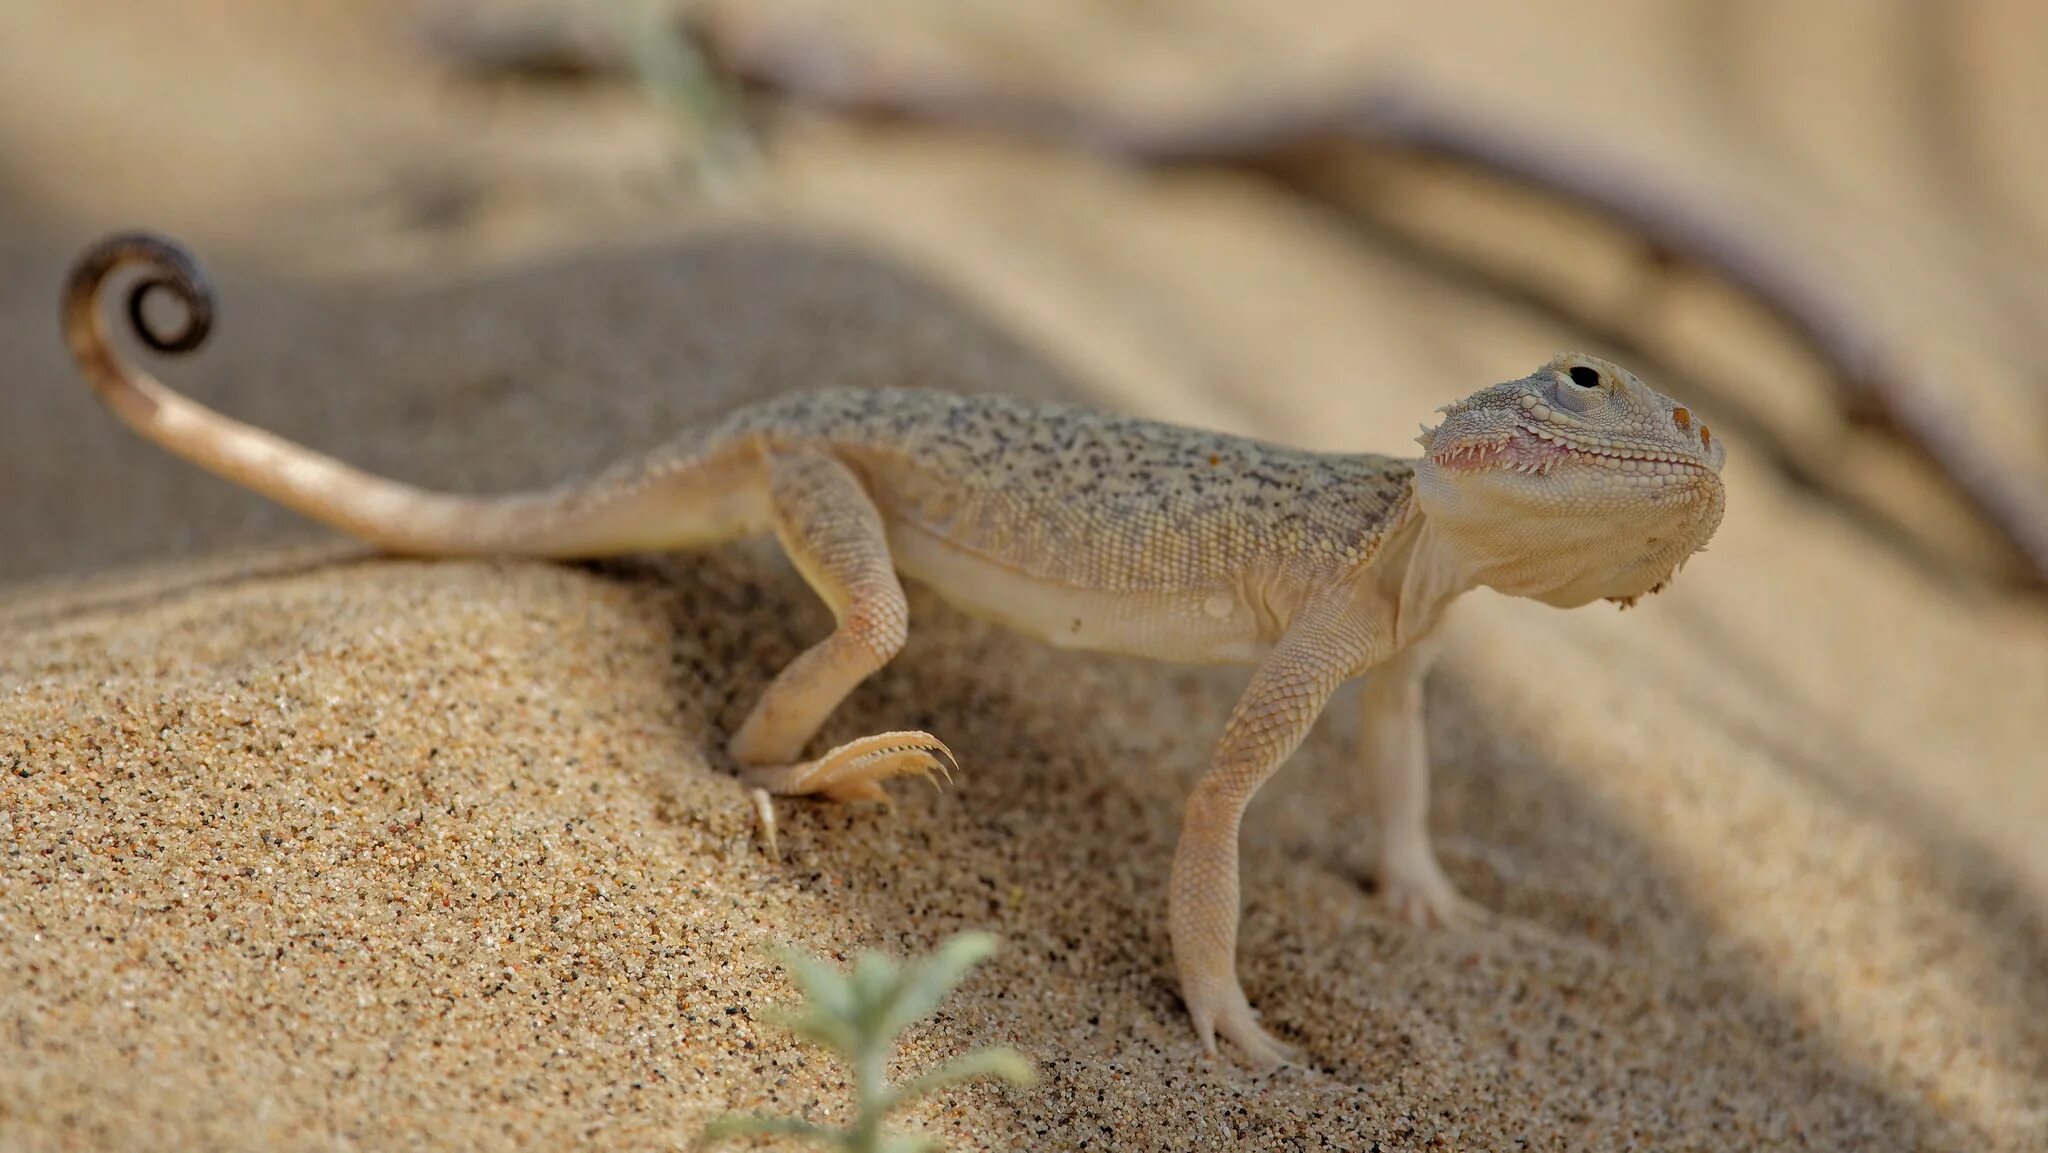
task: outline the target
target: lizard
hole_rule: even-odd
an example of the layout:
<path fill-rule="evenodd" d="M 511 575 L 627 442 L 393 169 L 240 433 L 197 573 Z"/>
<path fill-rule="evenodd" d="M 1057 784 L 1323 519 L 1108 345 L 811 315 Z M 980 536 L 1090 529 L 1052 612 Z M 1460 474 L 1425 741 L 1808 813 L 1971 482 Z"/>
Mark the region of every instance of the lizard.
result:
<path fill-rule="evenodd" d="M 137 339 L 157 353 L 185 353 L 206 339 L 214 297 L 195 259 L 172 240 L 141 232 L 110 235 L 77 258 L 62 293 L 63 334 L 84 380 L 121 421 L 170 452 L 393 555 L 570 558 L 693 548 L 769 534 L 836 620 L 832 631 L 777 672 L 726 745 L 745 783 L 759 793 L 842 802 L 886 798 L 882 781 L 944 768 L 952 752 L 928 732 L 886 731 L 804 757 L 829 713 L 904 646 L 909 624 L 905 577 L 961 609 L 1058 647 L 1253 669 L 1185 806 L 1165 894 L 1170 950 L 1185 1008 L 1203 1052 L 1215 1057 L 1220 1036 L 1260 1068 L 1298 1059 L 1260 1024 L 1238 976 L 1240 821 L 1260 786 L 1291 756 L 1340 687 L 1360 681 L 1363 770 L 1374 794 L 1379 893 L 1399 918 L 1425 926 L 1468 927 L 1491 915 L 1461 894 L 1441 867 L 1429 834 L 1422 686 L 1448 605 L 1481 587 L 1567 609 L 1606 599 L 1625 607 L 1662 587 L 1715 533 L 1724 512 L 1724 445 L 1686 408 L 1607 359 L 1566 351 L 1525 376 L 1456 399 L 1418 436 L 1419 458 L 1317 452 L 1059 402 L 915 389 L 806 390 L 757 401 L 677 435 L 662 447 L 580 481 L 519 494 L 482 497 L 434 492 L 370 474 L 188 400 L 112 350 L 100 299 L 114 274 L 137 269 L 126 310 Z M 143 302 L 162 289 L 182 305 L 182 327 L 168 335 L 152 325 Z"/>

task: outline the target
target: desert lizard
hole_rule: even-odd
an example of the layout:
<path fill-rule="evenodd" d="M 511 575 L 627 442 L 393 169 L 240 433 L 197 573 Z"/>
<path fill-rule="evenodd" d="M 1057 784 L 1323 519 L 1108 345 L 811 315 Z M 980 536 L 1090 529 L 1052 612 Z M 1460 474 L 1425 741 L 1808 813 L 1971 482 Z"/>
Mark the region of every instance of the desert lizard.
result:
<path fill-rule="evenodd" d="M 1187 805 L 1168 886 L 1168 926 L 1183 998 L 1205 1052 L 1223 1035 L 1261 1066 L 1291 1055 L 1260 1026 L 1237 977 L 1240 820 L 1259 786 L 1290 756 L 1339 686 L 1363 674 L 1364 767 L 1378 794 L 1378 879 L 1391 908 L 1410 922 L 1460 925 L 1482 916 L 1440 869 L 1426 826 L 1427 777 L 1421 687 L 1446 605 L 1479 586 L 1565 608 L 1656 592 L 1721 521 L 1723 449 L 1706 424 L 1614 363 L 1575 353 L 1446 406 L 1440 427 L 1422 430 L 1420 459 L 1317 453 L 1064 404 L 918 390 L 814 391 L 771 398 L 681 435 L 664 447 L 587 481 L 522 496 L 472 497 L 428 492 L 370 474 L 202 407 L 118 358 L 108 344 L 97 298 L 115 271 L 140 269 L 127 309 L 140 340 L 160 352 L 186 352 L 206 337 L 213 299 L 193 259 L 173 242 L 139 233 L 102 240 L 75 264 L 62 300 L 65 338 L 87 381 L 122 420 L 169 451 L 328 525 L 397 554 L 571 558 L 687 548 L 769 532 L 837 620 L 834 631 L 781 669 L 727 745 L 748 784 L 774 794 L 877 799 L 883 779 L 938 768 L 946 746 L 925 732 L 883 732 L 806 759 L 802 752 L 843 698 L 902 648 L 910 622 L 900 575 L 926 584 L 956 606 L 1055 645 L 1182 662 L 1249 664 L 1255 668 Z M 162 288 L 186 307 L 185 327 L 168 338 L 150 327 L 141 303 Z"/>

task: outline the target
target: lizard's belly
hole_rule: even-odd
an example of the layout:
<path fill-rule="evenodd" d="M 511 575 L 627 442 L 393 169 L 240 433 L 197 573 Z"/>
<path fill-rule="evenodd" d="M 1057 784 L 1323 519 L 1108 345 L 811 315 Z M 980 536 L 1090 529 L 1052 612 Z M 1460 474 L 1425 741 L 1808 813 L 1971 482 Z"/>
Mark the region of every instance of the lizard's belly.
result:
<path fill-rule="evenodd" d="M 1271 645 L 1258 613 L 1239 589 L 1147 592 L 1110 592 L 1045 580 L 954 546 L 924 529 L 898 523 L 889 525 L 891 550 L 900 573 L 934 589 L 945 600 L 964 611 L 1057 647 L 1116 653 L 1187 663 L 1250 663 Z"/>

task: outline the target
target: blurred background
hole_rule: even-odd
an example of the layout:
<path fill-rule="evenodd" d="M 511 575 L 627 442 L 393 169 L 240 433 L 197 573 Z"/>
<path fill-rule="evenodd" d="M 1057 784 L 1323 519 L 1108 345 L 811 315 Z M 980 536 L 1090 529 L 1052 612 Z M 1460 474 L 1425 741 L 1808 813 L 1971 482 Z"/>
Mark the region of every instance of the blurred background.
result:
<path fill-rule="evenodd" d="M 49 323 L 56 284 L 77 247 L 112 227 L 148 226 L 187 240 L 222 280 L 225 328 L 191 370 L 213 402 L 415 479 L 480 486 L 538 479 L 533 439 L 571 438 L 566 467 L 598 462 L 712 393 L 692 378 L 720 371 L 685 317 L 611 270 L 572 294 L 546 286 L 555 262 L 746 236 L 899 268 L 961 300 L 1111 402 L 1338 447 L 1405 448 L 1398 431 L 1442 400 L 1570 345 L 1608 352 L 1713 414 L 1740 443 L 1739 468 L 1768 468 L 1931 572 L 2001 588 L 2048 571 L 2048 136 L 2035 62 L 2048 20 L 2032 2 L 1455 4 L 1060 2 L 699 3 L 435 0 L 12 3 L 0 52 L 0 323 L 11 357 L 0 446 L 0 576 L 43 576 L 290 531 L 290 519 L 132 444 L 74 387 Z M 674 381 L 673 397 L 624 399 L 639 367 Z M 633 266 L 704 285 L 682 259 Z M 498 446 L 487 461 L 452 461 L 480 439 Z"/>
<path fill-rule="evenodd" d="M 1536 1048 L 1501 1060 L 1538 1104 L 1517 1103 L 1457 1059 L 1461 1025 L 1492 1011 L 1505 984 L 1452 988 L 1423 939 L 1350 914 L 1359 886 L 1291 863 L 1360 854 L 1321 775 L 1259 811 L 1271 866 L 1350 952 L 1287 977 L 1310 993 L 1288 1022 L 1364 1024 L 1337 1077 L 1277 1090 L 1255 1107 L 1376 1120 L 1380 1100 L 1509 1135 L 1526 1120 L 1673 1148 L 1738 1112 L 1790 1147 L 2041 1148 L 2048 1093 L 2048 512 L 2048 7 L 2033 0 L 1580 0 L 1572 3 L 1187 0 L 745 0 L 698 4 L 346 0 L 0 0 L 0 605 L 27 621 L 87 575 L 149 588 L 155 563 L 321 536 L 318 530 L 137 440 L 91 400 L 59 344 L 55 300 L 69 260 L 102 232 L 144 226 L 187 242 L 213 274 L 220 304 L 210 345 L 159 372 L 203 402 L 381 473 L 476 492 L 562 480 L 658 443 L 681 423 L 784 388 L 895 384 L 1052 395 L 1321 448 L 1404 453 L 1434 407 L 1574 348 L 1612 357 L 1691 407 L 1729 447 L 1727 522 L 1671 589 L 1626 615 L 1469 597 L 1432 690 L 1452 872 L 1524 928 L 1484 963 L 1514 965 L 1552 1019 L 1592 1012 L 1589 1046 L 1640 1075 L 1589 1074 Z M 1117 755 L 1004 743 L 1042 714 L 1008 705 L 982 744 L 1031 765 L 1086 764 L 1044 786 L 1070 823 L 1034 842 L 1048 876 L 1105 859 L 1163 862 L 1179 786 L 1164 776 L 1131 812 L 1156 816 L 1145 855 L 1088 822 L 1139 761 L 1198 766 L 1186 712 L 1228 707 L 1224 681 L 1165 680 L 1113 697 L 1132 672 L 1003 650 L 1019 701 L 1085 682 L 1120 703 Z M 1072 935 L 1129 931 L 1107 1026 L 1017 1034 L 1052 1070 L 1061 1105 L 1125 1092 L 1140 1110 L 1206 1109 L 1182 1079 L 1180 1025 L 1142 902 L 1072 905 Z M 1165 1055 L 1126 1079 L 1120 1024 L 1151 1014 Z M 1704 1069 L 1702 1099 L 1654 1071 L 1674 1053 Z M 936 835 L 968 839 L 1009 819 L 970 810 Z M 1449 1090 L 1403 1088 L 1403 1068 L 1428 1059 Z M 1248 940 L 1314 934 L 1271 912 Z M 1103 729 L 1069 709 L 1035 739 Z M 982 644 L 940 615 L 935 644 Z M 1583 987 L 1556 974 L 1598 953 Z"/>

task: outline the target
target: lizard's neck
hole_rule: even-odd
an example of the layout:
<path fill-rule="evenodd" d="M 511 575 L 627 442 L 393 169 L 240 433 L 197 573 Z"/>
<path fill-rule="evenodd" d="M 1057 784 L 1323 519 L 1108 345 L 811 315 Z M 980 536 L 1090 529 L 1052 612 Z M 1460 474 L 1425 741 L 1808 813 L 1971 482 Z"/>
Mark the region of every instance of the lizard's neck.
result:
<path fill-rule="evenodd" d="M 1451 602 L 1480 583 L 1472 566 L 1462 558 L 1420 509 L 1415 509 L 1385 545 L 1375 567 L 1377 592 L 1394 608 L 1396 646 L 1404 646 L 1432 632 Z"/>

